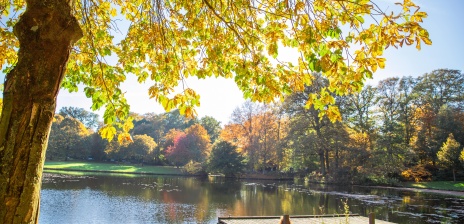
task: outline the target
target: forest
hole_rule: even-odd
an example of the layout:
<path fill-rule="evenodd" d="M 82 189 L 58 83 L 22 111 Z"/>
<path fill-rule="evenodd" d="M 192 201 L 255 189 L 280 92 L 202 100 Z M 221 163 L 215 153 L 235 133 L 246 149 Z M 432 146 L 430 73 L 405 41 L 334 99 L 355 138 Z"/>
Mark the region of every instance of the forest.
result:
<path fill-rule="evenodd" d="M 460 70 L 438 69 L 416 77 L 386 78 L 374 86 L 366 85 L 360 92 L 343 96 L 327 93 L 326 100 L 335 102 L 339 109 L 340 121 L 328 120 L 326 105 L 308 104 L 308 99 L 313 93 L 322 92 L 328 87 L 328 79 L 320 75 L 314 75 L 313 84 L 300 93 L 293 93 L 280 102 L 271 104 L 263 104 L 246 101 L 232 112 L 229 123 L 223 125 L 213 117 L 187 118 L 179 114 L 178 110 L 159 114 L 152 113 L 144 114 L 131 113 L 133 120 L 129 138 L 109 142 L 98 133 L 103 124 L 97 115 L 82 108 L 64 107 L 55 116 L 52 127 L 46 156 L 48 160 L 86 160 L 148 164 L 153 165 L 174 165 L 194 174 L 210 172 L 234 176 L 244 173 L 295 173 L 311 181 L 345 183 L 378 184 L 394 184 L 400 181 L 454 180 L 464 177 L 464 163 L 464 75 Z"/>

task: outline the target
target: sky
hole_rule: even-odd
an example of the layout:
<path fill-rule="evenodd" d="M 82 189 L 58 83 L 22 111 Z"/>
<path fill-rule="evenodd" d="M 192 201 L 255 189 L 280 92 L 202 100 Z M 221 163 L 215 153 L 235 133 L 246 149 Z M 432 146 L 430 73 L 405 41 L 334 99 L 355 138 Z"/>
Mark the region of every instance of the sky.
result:
<path fill-rule="evenodd" d="M 386 67 L 377 71 L 372 80 L 368 80 L 366 84 L 376 85 L 378 81 L 391 77 L 411 76 L 416 77 L 440 68 L 462 70 L 464 73 L 464 0 L 415 0 L 414 2 L 420 6 L 422 11 L 427 12 L 428 16 L 421 25 L 428 30 L 433 43 L 431 46 L 422 44 L 422 48 L 419 52 L 413 45 L 397 49 L 393 47 L 388 48 L 384 55 L 386 59 Z M 215 118 L 224 125 L 228 124 L 233 110 L 244 102 L 243 95 L 233 81 L 222 78 L 212 78 L 199 80 L 195 78 L 188 78 L 187 83 L 188 87 L 193 88 L 200 96 L 201 105 L 197 109 L 198 117 L 211 116 Z M 129 76 L 126 82 L 121 87 L 131 107 L 131 111 L 141 114 L 152 112 L 157 113 L 164 113 L 162 107 L 154 100 L 148 98 L 148 89 L 151 83 L 139 84 L 133 76 Z M 86 98 L 83 92 L 69 93 L 65 90 L 61 90 L 58 97 L 57 111 L 62 107 L 80 107 L 90 111 L 91 100 Z M 391 5 L 398 0 L 377 0 L 373 2 L 380 2 Z M 104 111 L 95 111 L 101 116 Z"/>

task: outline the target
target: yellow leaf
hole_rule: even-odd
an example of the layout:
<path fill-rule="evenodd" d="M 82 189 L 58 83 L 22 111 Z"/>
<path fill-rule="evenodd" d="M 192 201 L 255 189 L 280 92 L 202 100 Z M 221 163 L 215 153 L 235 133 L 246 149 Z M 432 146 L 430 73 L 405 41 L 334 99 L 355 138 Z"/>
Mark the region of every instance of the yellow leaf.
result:
<path fill-rule="evenodd" d="M 432 41 L 427 37 L 421 37 L 422 40 L 425 44 L 430 45 L 432 44 Z"/>
<path fill-rule="evenodd" d="M 332 121 L 331 122 L 341 121 L 342 120 L 340 112 L 337 106 L 329 105 L 326 112 L 328 118 Z"/>
<path fill-rule="evenodd" d="M 371 66 L 372 72 L 376 72 L 377 68 L 377 64 L 371 64 Z"/>
<path fill-rule="evenodd" d="M 131 117 L 129 118 L 124 122 L 123 129 L 124 132 L 129 132 L 134 126 L 133 122 L 133 118 Z"/>
<path fill-rule="evenodd" d="M 112 141 L 112 140 L 116 134 L 116 128 L 112 126 L 106 126 L 100 129 L 100 135 L 101 135 L 103 139 L 107 139 L 108 141 Z"/>
<path fill-rule="evenodd" d="M 111 16 L 115 17 L 117 14 L 117 13 L 116 9 L 112 8 L 110 11 Z"/>
<path fill-rule="evenodd" d="M 121 145 L 122 144 L 126 142 L 133 142 L 133 140 L 130 134 L 128 133 L 122 133 L 118 135 L 118 141 Z"/>
<path fill-rule="evenodd" d="M 385 67 L 385 63 L 386 59 L 384 58 L 377 58 L 377 62 L 379 67 L 382 69 L 386 68 Z"/>

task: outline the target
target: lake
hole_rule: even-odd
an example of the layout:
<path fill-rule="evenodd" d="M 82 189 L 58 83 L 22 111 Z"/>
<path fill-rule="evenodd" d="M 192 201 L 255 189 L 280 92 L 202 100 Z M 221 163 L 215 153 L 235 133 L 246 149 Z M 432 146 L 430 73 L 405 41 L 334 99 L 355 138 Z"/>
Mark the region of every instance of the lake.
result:
<path fill-rule="evenodd" d="M 399 223 L 464 223 L 464 198 L 436 194 L 388 189 L 348 186 L 321 185 L 290 181 L 248 180 L 231 180 L 218 177 L 205 178 L 172 176 L 100 175 L 95 174 L 75 175 L 52 173 L 44 173 L 41 195 L 41 209 L 39 223 L 43 224 L 68 223 L 97 224 L 133 223 L 217 223 L 217 216 L 279 216 L 284 214 L 297 215 L 326 214 L 344 214 L 345 204 L 350 212 L 366 216 L 371 212 L 375 212 L 378 219 Z"/>

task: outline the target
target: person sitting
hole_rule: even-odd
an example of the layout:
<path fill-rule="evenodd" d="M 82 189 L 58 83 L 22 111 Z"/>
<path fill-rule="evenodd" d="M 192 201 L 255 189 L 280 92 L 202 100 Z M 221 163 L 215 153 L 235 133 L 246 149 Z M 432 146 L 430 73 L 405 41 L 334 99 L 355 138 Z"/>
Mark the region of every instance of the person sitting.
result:
<path fill-rule="evenodd" d="M 289 215 L 285 215 L 281 216 L 281 218 L 279 224 L 291 224 L 291 222 L 289 218 Z"/>

